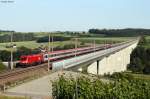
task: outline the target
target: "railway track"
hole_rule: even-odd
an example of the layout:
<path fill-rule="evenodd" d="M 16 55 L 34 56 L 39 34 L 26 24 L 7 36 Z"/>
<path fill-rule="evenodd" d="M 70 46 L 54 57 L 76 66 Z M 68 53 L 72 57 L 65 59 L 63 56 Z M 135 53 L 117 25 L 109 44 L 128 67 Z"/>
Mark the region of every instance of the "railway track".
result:
<path fill-rule="evenodd" d="M 5 89 L 6 86 L 10 85 L 19 81 L 21 81 L 27 78 L 32 77 L 36 75 L 36 76 L 39 75 L 43 75 L 47 73 L 48 73 L 47 70 L 47 63 L 43 64 L 37 66 L 25 68 L 17 69 L 12 71 L 8 71 L 4 73 L 1 73 L 0 76 L 0 85 L 1 89 Z"/>

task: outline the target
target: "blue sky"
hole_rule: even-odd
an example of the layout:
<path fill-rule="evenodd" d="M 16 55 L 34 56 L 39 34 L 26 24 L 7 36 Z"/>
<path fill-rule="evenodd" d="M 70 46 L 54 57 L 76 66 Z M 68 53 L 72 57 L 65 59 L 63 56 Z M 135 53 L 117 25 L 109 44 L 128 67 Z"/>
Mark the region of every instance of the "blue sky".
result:
<path fill-rule="evenodd" d="M 90 28 L 101 28 L 99 29 L 106 28 L 110 29 L 113 28 L 150 28 L 150 0 L 13 0 L 16 2 L 12 3 L 1 3 L 0 1 L 0 29 L 8 30 L 23 31 L 68 31 L 66 30 L 73 31 L 86 31 Z"/>

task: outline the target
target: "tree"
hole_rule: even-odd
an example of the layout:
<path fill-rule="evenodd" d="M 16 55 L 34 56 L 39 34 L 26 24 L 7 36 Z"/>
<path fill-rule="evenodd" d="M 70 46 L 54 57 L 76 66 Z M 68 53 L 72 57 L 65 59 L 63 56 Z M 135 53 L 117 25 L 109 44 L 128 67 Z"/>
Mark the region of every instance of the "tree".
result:
<path fill-rule="evenodd" d="M 147 41 L 145 37 L 143 36 L 142 35 L 139 43 L 137 47 L 136 46 L 136 50 L 135 48 L 131 54 L 130 59 L 130 66 L 129 64 L 128 69 L 132 70 L 134 72 L 139 72 L 147 74 L 150 74 L 150 48 L 145 48 L 143 45 L 147 44 Z"/>
<path fill-rule="evenodd" d="M 91 34 L 106 34 L 104 35 L 112 37 L 117 36 L 135 36 L 146 35 L 150 35 L 150 29 L 135 29 L 128 28 L 124 29 L 89 29 L 89 31 L 87 31 Z"/>
<path fill-rule="evenodd" d="M 0 60 L 5 61 L 10 61 L 10 52 L 9 51 L 3 50 L 4 51 L 0 51 Z"/>
<path fill-rule="evenodd" d="M 6 69 L 6 67 L 2 62 L 0 59 L 0 71 Z"/>
<path fill-rule="evenodd" d="M 145 67 L 143 70 L 143 73 L 146 74 L 150 74 L 150 65 L 148 65 L 146 66 Z"/>
<path fill-rule="evenodd" d="M 140 38 L 139 45 L 143 45 L 147 44 L 147 41 L 144 35 L 143 34 Z"/>
<path fill-rule="evenodd" d="M 53 36 L 53 41 L 66 41 L 72 39 L 70 37 L 58 36 Z M 38 38 L 36 42 L 40 43 L 44 42 L 48 42 L 49 41 L 49 37 L 47 36 L 42 37 Z"/>

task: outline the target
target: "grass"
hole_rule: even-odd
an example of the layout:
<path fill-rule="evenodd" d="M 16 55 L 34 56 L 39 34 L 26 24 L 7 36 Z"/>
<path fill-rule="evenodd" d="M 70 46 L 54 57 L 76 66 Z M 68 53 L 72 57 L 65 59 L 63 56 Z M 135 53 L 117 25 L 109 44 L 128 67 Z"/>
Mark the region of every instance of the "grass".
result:
<path fill-rule="evenodd" d="M 146 39 L 150 40 L 150 36 L 146 36 Z"/>
<path fill-rule="evenodd" d="M 96 37 L 93 37 L 89 38 L 79 38 L 79 42 L 92 43 L 93 43 L 93 40 L 97 41 L 95 42 L 99 44 L 107 42 L 118 42 L 125 41 L 130 39 L 130 37 L 126 38 L 128 37 L 108 37 L 110 38 L 106 37 L 104 37 L 96 38 L 98 37 L 94 38 Z M 41 46 L 48 46 L 48 43 L 38 43 L 35 41 L 26 41 L 22 42 L 15 42 L 13 43 L 17 45 L 17 47 L 25 46 L 23 47 L 31 48 L 32 49 L 37 48 Z M 74 39 L 70 41 L 56 42 L 53 43 L 53 47 L 62 46 L 66 44 L 74 43 L 75 40 Z M 5 47 L 11 43 L 0 43 L 0 50 L 11 50 L 8 48 Z M 43 36 L 43 34 L 44 33 L 38 33 L 37 35 L 38 37 Z M 47 35 L 47 33 L 44 34 L 45 35 Z M 58 35 L 60 35 L 59 33 Z"/>
<path fill-rule="evenodd" d="M 119 41 L 123 41 L 131 39 L 133 37 L 101 37 L 95 38 L 96 37 L 92 38 L 79 38 L 82 39 L 95 40 L 93 39 L 97 40 L 106 40 Z"/>
<path fill-rule="evenodd" d="M 150 48 L 150 36 L 146 36 L 146 39 L 148 43 L 143 45 L 142 46 L 146 48 Z"/>
<path fill-rule="evenodd" d="M 10 32 L 0 32 L 0 36 L 2 36 L 6 34 L 10 34 Z"/>
<path fill-rule="evenodd" d="M 1 95 L 0 98 L 1 99 L 27 99 L 29 98 L 18 97 L 6 96 Z"/>
<path fill-rule="evenodd" d="M 130 37 L 101 37 L 97 38 L 94 37 L 90 38 L 79 38 L 79 41 L 87 43 L 91 43 L 94 42 L 95 39 L 95 42 L 99 44 L 104 43 L 115 43 L 129 40 L 130 39 L 132 38 Z"/>
<path fill-rule="evenodd" d="M 143 74 L 139 73 L 132 73 L 131 71 L 127 71 L 123 73 L 128 74 L 129 74 L 133 76 L 135 78 L 141 79 L 148 80 L 150 81 L 150 75 Z"/>
<path fill-rule="evenodd" d="M 1 60 L 0 63 L 0 71 L 2 71 L 6 69 L 6 67 L 2 62 Z"/>
<path fill-rule="evenodd" d="M 34 33 L 35 37 L 42 37 L 47 36 L 51 33 L 45 32 L 36 32 Z M 64 36 L 64 34 L 58 33 L 53 34 L 55 33 L 51 34 L 54 36 Z"/>
<path fill-rule="evenodd" d="M 147 45 L 143 45 L 143 47 L 148 48 L 150 48 L 150 44 L 145 44 Z"/>
<path fill-rule="evenodd" d="M 43 45 L 44 46 L 48 46 L 48 43 L 38 43 L 35 41 L 27 41 L 23 42 L 14 42 L 14 45 L 15 43 L 17 47 L 21 47 L 22 46 L 33 49 L 36 48 L 37 48 Z M 73 43 L 73 41 L 64 41 L 62 42 L 54 42 L 53 45 L 55 47 L 60 46 L 64 46 L 62 45 Z M 10 49 L 5 47 L 11 43 L 0 43 L 0 50 L 8 50 Z"/>
<path fill-rule="evenodd" d="M 131 74 L 136 78 L 143 79 L 150 80 L 150 75 L 140 74 Z"/>

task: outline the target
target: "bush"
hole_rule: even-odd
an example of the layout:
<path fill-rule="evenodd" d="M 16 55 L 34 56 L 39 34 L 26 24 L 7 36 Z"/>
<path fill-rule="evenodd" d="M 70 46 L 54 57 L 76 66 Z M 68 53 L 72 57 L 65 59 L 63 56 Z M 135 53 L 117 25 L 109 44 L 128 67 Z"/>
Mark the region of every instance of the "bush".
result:
<path fill-rule="evenodd" d="M 131 54 L 130 59 L 130 65 L 129 63 L 128 69 L 134 72 L 142 73 L 146 74 L 150 74 L 150 61 L 149 63 L 150 57 L 150 48 L 146 48 L 142 45 L 146 45 L 147 43 L 147 41 L 144 36 L 141 36 L 141 37 L 140 41 L 138 45 L 133 51 Z"/>
<path fill-rule="evenodd" d="M 147 49 L 143 47 L 138 47 L 132 52 L 131 57 L 131 59 L 130 64 L 128 68 L 129 69 L 133 71 L 134 72 L 146 73 L 147 75 L 148 71 L 150 74 L 149 70 L 145 70 L 148 69 L 150 66 L 150 61 L 149 63 L 150 55 L 149 51 L 150 49 Z"/>
<path fill-rule="evenodd" d="M 58 81 L 54 82 L 53 83 L 53 95 L 55 98 L 56 99 L 93 99 L 149 99 L 150 97 L 150 82 L 147 80 L 143 80 L 134 78 L 130 79 L 130 75 L 123 74 L 119 73 L 120 74 L 115 73 L 115 74 L 111 76 L 114 77 L 114 81 L 106 83 L 107 82 L 102 82 L 99 78 L 90 80 L 92 79 L 90 79 L 85 77 L 80 77 L 76 79 L 70 78 L 66 78 L 62 76 L 60 77 Z"/>
<path fill-rule="evenodd" d="M 24 55 L 28 55 L 40 53 L 40 50 L 38 49 L 30 49 L 22 46 L 22 47 L 17 48 L 17 51 L 14 51 L 13 54 L 13 59 L 14 61 L 19 60 L 20 56 Z M 9 51 L 4 50 L 0 51 L 0 60 L 5 61 L 10 61 L 10 51 Z"/>
<path fill-rule="evenodd" d="M 0 71 L 4 70 L 5 68 L 6 70 L 6 67 L 2 62 L 1 60 L 0 62 Z"/>
<path fill-rule="evenodd" d="M 1 50 L 3 51 L 0 51 L 0 60 L 5 61 L 10 61 L 10 52 L 5 50 Z"/>
<path fill-rule="evenodd" d="M 33 33 L 14 33 L 13 36 L 13 40 L 14 42 L 21 41 L 31 41 L 37 39 L 35 38 Z M 5 34 L 0 36 L 0 43 L 6 42 L 10 42 L 10 41 L 11 37 L 10 39 L 11 35 L 10 36 L 11 33 L 8 34 Z M 6 45 L 6 47 L 7 47 L 7 46 Z"/>
<path fill-rule="evenodd" d="M 143 73 L 148 74 L 150 74 L 150 65 L 148 66 L 147 66 L 143 69 Z"/>
<path fill-rule="evenodd" d="M 114 73 L 108 77 L 115 79 L 116 80 L 121 80 L 119 79 L 124 80 L 132 80 L 133 78 L 133 76 L 128 74 L 119 73 L 115 72 L 117 73 Z"/>
<path fill-rule="evenodd" d="M 58 36 L 53 36 L 53 41 L 66 41 L 72 39 L 70 37 Z M 49 37 L 47 36 L 43 37 L 38 38 L 36 42 L 39 43 L 48 42 L 49 41 Z"/>

